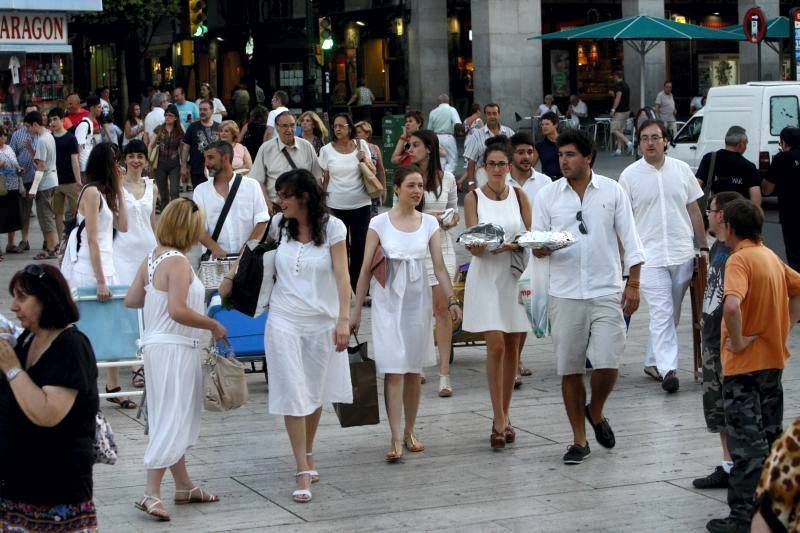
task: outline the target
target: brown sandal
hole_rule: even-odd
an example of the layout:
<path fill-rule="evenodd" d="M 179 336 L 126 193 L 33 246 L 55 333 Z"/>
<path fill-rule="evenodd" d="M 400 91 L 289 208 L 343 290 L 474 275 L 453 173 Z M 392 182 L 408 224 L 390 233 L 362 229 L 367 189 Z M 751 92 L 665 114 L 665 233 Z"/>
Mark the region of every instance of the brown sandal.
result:
<path fill-rule="evenodd" d="M 385 454 L 385 461 L 388 463 L 396 463 L 401 460 L 403 455 L 402 451 L 402 447 L 400 447 L 393 443 L 392 450 Z"/>
<path fill-rule="evenodd" d="M 490 436 L 490 447 L 493 449 L 501 449 L 505 447 L 506 442 L 505 433 L 496 431 L 493 425 L 492 428 L 492 432 Z"/>
<path fill-rule="evenodd" d="M 108 402 L 118 405 L 121 409 L 135 409 L 138 405 L 133 401 L 127 398 L 123 399 L 118 397 L 106 398 Z M 118 393 L 122 391 L 121 387 L 117 387 L 113 389 L 109 389 L 106 386 L 105 389 L 106 393 Z"/>
<path fill-rule="evenodd" d="M 421 452 L 425 450 L 425 445 L 419 442 L 413 434 L 413 433 L 408 435 L 404 439 L 404 446 L 408 451 L 413 453 L 417 453 Z"/>
<path fill-rule="evenodd" d="M 510 424 L 504 429 L 505 442 L 508 444 L 514 443 L 516 438 L 516 433 L 511 425 Z"/>

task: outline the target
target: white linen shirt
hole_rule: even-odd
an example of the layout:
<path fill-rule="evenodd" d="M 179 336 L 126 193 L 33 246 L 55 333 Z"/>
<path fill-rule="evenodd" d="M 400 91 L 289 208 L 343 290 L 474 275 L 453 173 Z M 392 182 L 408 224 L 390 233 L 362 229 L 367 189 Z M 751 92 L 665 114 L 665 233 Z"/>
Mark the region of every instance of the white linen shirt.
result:
<path fill-rule="evenodd" d="M 277 178 L 285 172 L 292 170 L 292 168 L 282 151 L 285 146 L 289 154 L 298 169 L 305 169 L 311 172 L 320 184 L 322 180 L 322 171 L 313 145 L 304 139 L 295 136 L 293 147 L 283 143 L 278 135 L 277 135 L 262 144 L 259 148 L 248 176 L 265 185 L 270 199 L 274 203 L 277 199 L 275 185 Z"/>
<path fill-rule="evenodd" d="M 540 191 L 546 186 L 552 183 L 552 179 L 547 175 L 532 169 L 532 175 L 526 180 L 524 184 L 520 186 L 518 182 L 512 177 L 511 173 L 508 173 L 506 177 L 506 183 L 511 186 L 521 188 L 528 198 L 531 206 L 533 206 L 534 200 L 538 193 Z"/>
<path fill-rule="evenodd" d="M 250 177 L 242 177 L 242 181 L 220 232 L 217 242 L 221 248 L 230 254 L 237 254 L 248 239 L 257 224 L 270 220 L 265 200 L 259 183 Z M 215 189 L 213 179 L 209 179 L 196 186 L 193 193 L 193 199 L 198 206 L 204 210 L 206 218 L 206 229 L 211 236 L 226 200 Z M 230 190 L 235 180 L 235 176 L 228 183 Z"/>
<path fill-rule="evenodd" d="M 660 171 L 642 159 L 626 167 L 620 176 L 619 183 L 629 196 L 638 232 L 643 242 L 647 259 L 647 267 L 662 267 L 683 264 L 694 256 L 694 232 L 688 212 L 687 206 L 702 197 L 704 194 L 688 164 L 667 156 Z"/>
<path fill-rule="evenodd" d="M 553 252 L 550 258 L 550 281 L 549 294 L 556 297 L 574 299 L 589 299 L 622 292 L 624 288 L 618 241 L 623 244 L 625 265 L 633 266 L 644 262 L 645 257 L 628 198 L 620 185 L 613 180 L 593 172 L 582 201 L 564 177 L 541 189 L 535 199 L 533 229 L 540 231 L 570 231 L 578 241 L 569 247 Z M 580 210 L 588 234 L 579 232 L 577 214 Z"/>
<path fill-rule="evenodd" d="M 472 130 L 471 134 L 469 135 L 465 144 L 464 155 L 466 159 L 474 161 L 479 168 L 483 166 L 483 157 L 486 146 L 485 145 L 486 140 L 496 135 L 490 131 L 488 125 L 484 127 L 476 130 Z M 499 135 L 504 135 L 509 138 L 516 132 L 507 126 L 501 125 Z"/>
<path fill-rule="evenodd" d="M 454 125 L 462 123 L 456 109 L 447 103 L 441 103 L 429 113 L 428 122 L 428 128 L 439 134 L 448 134 L 452 135 L 454 132 Z"/>

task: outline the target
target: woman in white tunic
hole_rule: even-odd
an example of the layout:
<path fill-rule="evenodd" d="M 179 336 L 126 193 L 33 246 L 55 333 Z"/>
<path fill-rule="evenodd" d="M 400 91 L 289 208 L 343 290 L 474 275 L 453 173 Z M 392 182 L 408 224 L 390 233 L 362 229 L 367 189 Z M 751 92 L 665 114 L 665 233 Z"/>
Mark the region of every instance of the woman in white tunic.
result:
<path fill-rule="evenodd" d="M 142 141 L 135 139 L 127 144 L 124 150 L 126 169 L 122 190 L 128 214 L 128 231 L 117 235 L 113 242 L 113 258 L 117 281 L 120 285 L 131 285 L 143 260 L 156 245 L 154 230 L 156 223 L 154 207 L 158 192 L 152 179 L 142 177 L 142 173 L 147 161 L 147 149 Z"/>
<path fill-rule="evenodd" d="M 452 282 L 456 272 L 456 258 L 452 236 L 447 231 L 458 224 L 457 186 L 453 174 L 442 170 L 440 159 L 437 155 L 439 151 L 439 140 L 432 130 L 418 130 L 410 134 L 408 151 L 413 163 L 419 166 L 424 180 L 424 200 L 422 206 L 422 212 L 435 216 L 439 225 L 438 231 L 441 243 L 442 253 L 449 277 Z M 432 289 L 434 314 L 436 319 L 435 334 L 440 358 L 439 397 L 449 397 L 453 394 L 450 378 L 450 355 L 453 324 L 447 307 L 448 303 L 444 288 L 438 283 L 429 252 L 425 262 L 428 283 Z M 448 223 L 443 222 L 442 215 L 446 209 L 455 209 L 456 213 Z"/>
<path fill-rule="evenodd" d="M 312 452 L 314 440 L 323 404 L 332 402 L 353 403 L 348 356 L 346 350 L 349 336 L 350 288 L 345 240 L 347 231 L 343 222 L 328 213 L 322 189 L 312 174 L 304 168 L 283 173 L 276 181 L 277 201 L 282 210 L 270 222 L 269 230 L 272 237 L 280 242 L 276 255 L 276 280 L 269 302 L 269 319 L 266 324 L 265 343 L 269 388 L 268 402 L 270 414 L 283 415 L 297 466 L 295 501 L 305 503 L 311 500 L 310 483 L 319 481 L 319 474 L 315 469 Z M 224 280 L 219 292 L 224 296 L 230 288 L 229 281 Z"/>
<path fill-rule="evenodd" d="M 114 149 L 109 143 L 100 143 L 91 150 L 86 168 L 87 181 L 79 197 L 77 219 L 79 231 L 73 231 L 69 237 L 61 267 L 62 273 L 72 289 L 96 286 L 97 300 L 102 303 L 111 299 L 110 286 L 118 284 L 113 258 L 113 247 L 114 231 L 125 233 L 128 227 L 127 205 L 122 198 L 122 188 L 120 172 L 115 160 Z M 109 368 L 106 372 L 106 393 L 117 393 L 121 391 L 118 368 Z M 125 409 L 133 409 L 137 407 L 136 403 L 127 398 L 116 397 L 107 399 Z"/>
<path fill-rule="evenodd" d="M 216 496 L 193 484 L 185 465 L 185 452 L 197 442 L 204 398 L 201 360 L 198 349 L 202 329 L 209 330 L 214 340 L 223 339 L 227 333 L 223 325 L 204 315 L 204 288 L 184 254 L 197 243 L 205 228 L 204 214 L 191 199 L 181 198 L 170 203 L 162 214 L 157 233 L 158 245 L 141 265 L 124 301 L 129 308 L 144 308 L 144 334 L 141 340 L 144 365 L 147 376 L 146 388 L 149 441 L 144 457 L 144 465 L 147 470 L 146 492 L 134 506 L 161 521 L 171 520 L 161 501 L 161 482 L 168 467 L 171 471 L 175 484 L 174 504 L 217 502 Z"/>
<path fill-rule="evenodd" d="M 385 456 L 386 462 L 397 462 L 402 456 L 402 445 L 411 452 L 422 452 L 425 446 L 414 436 L 414 426 L 419 405 L 421 386 L 420 374 L 423 368 L 435 364 L 432 319 L 432 297 L 425 271 L 425 257 L 430 253 L 435 274 L 449 300 L 448 308 L 453 320 L 461 320 L 460 303 L 454 298 L 452 285 L 442 257 L 439 224 L 435 217 L 416 211 L 424 196 L 424 182 L 419 167 L 410 165 L 398 168 L 394 181 L 396 203 L 391 210 L 375 217 L 371 220 L 366 242 L 365 257 L 357 285 L 355 306 L 351 323 L 352 332 L 358 334 L 363 301 L 370 283 L 372 258 L 380 245 L 388 263 L 388 276 L 384 287 L 377 282 L 371 285 L 372 303 L 372 337 L 377 371 L 385 375 L 384 395 L 392 436 L 391 450 Z M 405 412 L 405 427 L 401 432 L 401 419 Z"/>
<path fill-rule="evenodd" d="M 466 282 L 464 319 L 462 327 L 466 331 L 484 333 L 487 345 L 487 375 L 493 412 L 493 421 L 490 442 L 492 448 L 504 448 L 505 444 L 514 442 L 516 435 L 509 419 L 510 404 L 517 371 L 519 345 L 522 335 L 531 328 L 524 309 L 518 302 L 517 281 L 511 271 L 511 250 L 518 249 L 517 244 L 506 244 L 489 254 L 482 245 L 467 248 L 473 256 Z M 487 183 L 466 196 L 464 206 L 467 227 L 480 223 L 493 223 L 503 227 L 505 242 L 510 243 L 516 235 L 531 227 L 531 207 L 526 195 L 505 182 L 512 150 L 506 141 L 488 144 L 483 156 L 488 177 Z"/>

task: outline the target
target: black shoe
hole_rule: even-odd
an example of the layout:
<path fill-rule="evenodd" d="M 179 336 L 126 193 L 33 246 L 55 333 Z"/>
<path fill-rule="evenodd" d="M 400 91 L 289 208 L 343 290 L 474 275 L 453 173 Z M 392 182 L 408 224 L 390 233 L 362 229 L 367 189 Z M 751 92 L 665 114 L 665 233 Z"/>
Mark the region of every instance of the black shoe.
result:
<path fill-rule="evenodd" d="M 702 478 L 694 479 L 692 483 L 695 488 L 700 489 L 728 488 L 729 484 L 729 474 L 725 472 L 722 466 L 717 466 L 713 472 L 707 476 Z"/>
<path fill-rule="evenodd" d="M 590 450 L 588 442 L 587 442 L 586 446 L 581 446 L 577 444 L 573 444 L 568 447 L 567 451 L 563 457 L 563 462 L 568 465 L 581 464 L 590 454 Z"/>
<path fill-rule="evenodd" d="M 676 374 L 676 370 L 670 370 L 664 377 L 661 385 L 663 390 L 669 393 L 674 393 L 678 391 L 679 387 L 679 380 Z"/>
<path fill-rule="evenodd" d="M 599 422 L 596 424 L 592 422 L 589 410 L 589 405 L 585 405 L 585 415 L 589 423 L 593 428 L 597 442 L 602 446 L 609 449 L 613 448 L 615 445 L 615 436 L 611 427 L 608 421 L 605 417 Z"/>
<path fill-rule="evenodd" d="M 706 529 L 711 533 L 750 533 L 750 523 L 729 517 L 722 519 L 711 519 L 706 525 Z"/>

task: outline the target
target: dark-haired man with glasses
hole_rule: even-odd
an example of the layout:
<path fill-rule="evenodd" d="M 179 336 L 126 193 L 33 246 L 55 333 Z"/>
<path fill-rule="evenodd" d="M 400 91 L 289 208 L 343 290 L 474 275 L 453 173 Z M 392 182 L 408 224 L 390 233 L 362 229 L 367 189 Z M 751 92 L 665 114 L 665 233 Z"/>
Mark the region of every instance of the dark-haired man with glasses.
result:
<path fill-rule="evenodd" d="M 580 464 L 590 453 L 585 426 L 585 418 L 593 428 L 597 442 L 608 449 L 615 446 L 614 434 L 602 411 L 617 379 L 619 359 L 623 353 L 626 334 L 624 315 L 630 316 L 639 306 L 639 274 L 645 257 L 627 195 L 616 181 L 592 172 L 592 163 L 596 153 L 592 142 L 586 135 L 575 130 L 567 130 L 557 138 L 560 167 L 564 177 L 540 189 L 535 199 L 533 229 L 540 231 L 568 231 L 576 237 L 576 243 L 561 250 L 533 249 L 536 258 L 549 257 L 549 316 L 558 373 L 562 378 L 562 393 L 574 439 L 563 458 L 564 464 Z M 584 378 L 587 357 L 592 361 L 591 400 L 587 405 Z M 623 244 L 625 265 L 630 269 L 629 279 L 624 283 L 618 243 Z"/>
<path fill-rule="evenodd" d="M 649 306 L 650 318 L 649 326 L 650 336 L 644 366 L 644 373 L 660 382 L 663 390 L 671 394 L 679 390 L 677 325 L 680 318 L 682 302 L 694 271 L 695 242 L 707 259 L 709 249 L 702 214 L 697 200 L 703 197 L 703 192 L 689 166 L 683 162 L 665 155 L 668 139 L 668 131 L 665 124 L 658 120 L 645 120 L 639 130 L 639 145 L 644 157 L 624 169 L 618 182 L 628 194 L 636 222 L 636 226 L 643 243 L 647 262 L 641 273 L 641 292 Z"/>
<path fill-rule="evenodd" d="M 275 185 L 277 178 L 285 172 L 295 169 L 304 169 L 310 171 L 321 184 L 322 178 L 322 173 L 314 147 L 311 143 L 295 135 L 296 120 L 292 113 L 287 110 L 278 115 L 274 122 L 278 133 L 276 137 L 264 142 L 259 149 L 254 160 L 249 176 L 262 184 L 266 198 L 272 214 L 279 212 L 280 208 L 277 204 Z"/>

